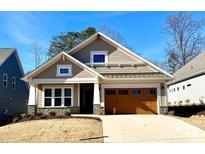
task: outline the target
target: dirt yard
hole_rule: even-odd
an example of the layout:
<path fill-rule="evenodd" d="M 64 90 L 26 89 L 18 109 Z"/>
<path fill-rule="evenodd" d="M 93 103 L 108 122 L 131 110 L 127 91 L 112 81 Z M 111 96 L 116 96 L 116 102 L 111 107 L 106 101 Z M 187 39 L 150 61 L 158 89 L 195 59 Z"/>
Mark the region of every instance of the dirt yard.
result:
<path fill-rule="evenodd" d="M 93 119 L 75 118 L 71 118 L 69 119 L 64 119 L 42 120 L 35 120 L 23 122 L 21 122 L 0 127 L 0 142 L 3 143 L 20 143 L 24 142 L 29 143 L 57 143 L 68 142 L 77 143 L 81 142 L 86 143 L 84 142 L 93 143 L 103 143 L 102 123 L 101 121 Z"/>
<path fill-rule="evenodd" d="M 197 115 L 193 116 L 188 118 L 176 116 L 173 116 L 176 118 L 182 120 L 195 126 L 201 129 L 205 130 L 205 116 Z"/>

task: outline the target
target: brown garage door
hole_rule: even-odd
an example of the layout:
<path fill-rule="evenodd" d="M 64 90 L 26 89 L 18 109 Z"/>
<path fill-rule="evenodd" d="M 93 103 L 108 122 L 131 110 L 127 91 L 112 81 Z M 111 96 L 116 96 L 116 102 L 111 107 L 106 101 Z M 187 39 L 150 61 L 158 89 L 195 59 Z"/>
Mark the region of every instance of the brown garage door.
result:
<path fill-rule="evenodd" d="M 108 114 L 153 114 L 157 113 L 157 92 L 156 88 L 124 88 L 122 89 L 119 88 L 115 89 L 105 89 L 105 113 Z"/>

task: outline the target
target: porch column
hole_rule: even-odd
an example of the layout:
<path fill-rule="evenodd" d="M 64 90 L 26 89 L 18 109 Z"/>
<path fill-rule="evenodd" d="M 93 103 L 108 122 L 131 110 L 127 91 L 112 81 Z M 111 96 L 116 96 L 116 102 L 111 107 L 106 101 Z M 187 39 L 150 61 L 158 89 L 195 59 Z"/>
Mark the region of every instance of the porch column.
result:
<path fill-rule="evenodd" d="M 31 84 L 30 83 L 29 92 L 28 107 L 28 112 L 27 110 L 28 114 L 33 115 L 37 114 L 36 113 L 36 105 L 35 98 L 36 100 L 35 95 L 35 85 Z"/>
<path fill-rule="evenodd" d="M 100 100 L 99 89 L 99 83 L 94 83 L 94 95 L 93 104 L 100 104 Z"/>
<path fill-rule="evenodd" d="M 100 98 L 99 87 L 99 83 L 94 83 L 94 89 L 93 104 L 93 114 L 99 114 L 97 115 L 102 114 L 102 109 L 100 105 Z"/>
<path fill-rule="evenodd" d="M 29 92 L 29 96 L 28 105 L 35 105 L 35 86 L 36 85 L 30 84 Z"/>

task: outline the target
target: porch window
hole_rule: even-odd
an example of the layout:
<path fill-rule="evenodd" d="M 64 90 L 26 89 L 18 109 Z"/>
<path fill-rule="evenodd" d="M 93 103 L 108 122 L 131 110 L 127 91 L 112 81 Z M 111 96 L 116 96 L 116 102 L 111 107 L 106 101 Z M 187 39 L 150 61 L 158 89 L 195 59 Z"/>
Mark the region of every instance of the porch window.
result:
<path fill-rule="evenodd" d="M 52 89 L 45 89 L 44 92 L 44 106 L 51 106 L 52 102 Z"/>
<path fill-rule="evenodd" d="M 54 103 L 55 101 L 54 106 L 62 106 L 62 99 L 61 101 L 62 95 L 62 91 L 61 90 L 63 89 L 57 88 L 59 89 L 55 89 L 55 99 Z"/>
<path fill-rule="evenodd" d="M 73 92 L 72 88 L 62 87 L 63 88 L 59 87 L 61 88 L 45 88 L 44 91 L 44 106 L 47 107 L 57 107 L 72 106 L 73 97 L 72 90 Z"/>
<path fill-rule="evenodd" d="M 65 88 L 64 91 L 64 106 L 71 106 L 71 98 L 72 100 L 71 93 L 71 89 L 69 88 Z"/>

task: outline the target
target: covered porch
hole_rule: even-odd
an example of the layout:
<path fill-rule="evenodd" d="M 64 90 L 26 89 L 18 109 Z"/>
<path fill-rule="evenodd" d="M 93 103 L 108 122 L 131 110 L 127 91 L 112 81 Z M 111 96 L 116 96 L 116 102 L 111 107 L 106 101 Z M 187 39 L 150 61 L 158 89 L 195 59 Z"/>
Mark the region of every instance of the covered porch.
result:
<path fill-rule="evenodd" d="M 28 112 L 30 115 L 43 114 L 48 114 L 51 112 L 55 112 L 57 116 L 58 115 L 63 115 L 70 111 L 71 114 L 75 113 L 90 114 L 103 114 L 103 108 L 101 107 L 100 98 L 100 93 L 99 82 L 98 78 L 82 79 L 82 78 L 77 80 L 69 79 L 63 79 L 65 80 L 59 79 L 33 79 L 31 83 L 30 84 L 30 88 L 28 106 Z"/>

